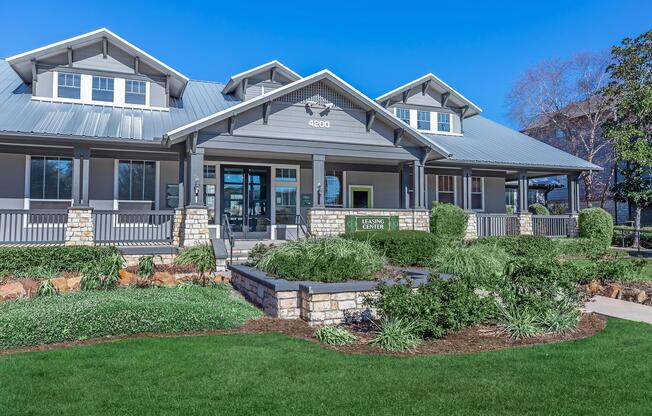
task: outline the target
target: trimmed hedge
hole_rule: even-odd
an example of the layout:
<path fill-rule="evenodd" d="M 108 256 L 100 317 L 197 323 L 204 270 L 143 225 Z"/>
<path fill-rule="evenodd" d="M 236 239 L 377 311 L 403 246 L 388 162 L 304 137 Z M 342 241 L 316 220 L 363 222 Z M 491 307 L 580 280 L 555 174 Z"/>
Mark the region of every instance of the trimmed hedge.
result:
<path fill-rule="evenodd" d="M 461 208 L 452 204 L 444 203 L 433 203 L 430 221 L 430 232 L 443 242 L 462 242 L 465 236 L 469 215 Z"/>
<path fill-rule="evenodd" d="M 539 203 L 533 203 L 535 204 L 531 204 L 528 208 L 529 212 L 535 215 L 550 215 L 550 212 L 547 207 Z"/>
<path fill-rule="evenodd" d="M 518 257 L 539 257 L 543 256 L 550 257 L 556 257 L 558 254 L 558 246 L 556 240 L 545 236 L 523 235 L 517 236 L 509 236 L 489 237 L 480 239 L 474 244 L 483 244 L 494 245 L 501 248 L 510 255 Z"/>
<path fill-rule="evenodd" d="M 601 208 L 588 208 L 580 211 L 578 220 L 579 232 L 579 237 L 586 238 L 595 239 L 601 242 L 605 249 L 611 245 L 613 237 L 613 218 L 608 212 Z"/>
<path fill-rule="evenodd" d="M 367 242 L 376 250 L 387 258 L 390 264 L 398 266 L 427 266 L 436 254 L 441 241 L 438 236 L 424 231 L 405 231 L 380 231 L 358 232 L 346 237 L 354 240 Z"/>
<path fill-rule="evenodd" d="M 553 240 L 557 243 L 558 249 L 558 254 L 562 256 L 592 256 L 603 255 L 607 250 L 604 246 L 603 242 L 599 240 L 586 238 L 562 238 Z"/>
<path fill-rule="evenodd" d="M 45 344 L 83 339 L 150 332 L 173 332 L 224 329 L 242 325 L 246 320 L 260 316 L 260 312 L 252 306 L 232 296 L 227 289 L 216 288 L 184 287 L 184 289 L 160 288 L 138 289 L 118 289 L 110 291 L 70 292 L 56 296 L 22 299 L 0 303 L 0 349 Z"/>
<path fill-rule="evenodd" d="M 55 273 L 68 272 L 80 272 L 84 270 L 86 266 L 99 260 L 104 257 L 109 256 L 118 252 L 116 248 L 111 246 L 54 246 L 50 247 L 16 247 L 0 248 L 0 275 L 4 275 L 24 272 L 26 270 L 39 268 L 48 270 Z"/>

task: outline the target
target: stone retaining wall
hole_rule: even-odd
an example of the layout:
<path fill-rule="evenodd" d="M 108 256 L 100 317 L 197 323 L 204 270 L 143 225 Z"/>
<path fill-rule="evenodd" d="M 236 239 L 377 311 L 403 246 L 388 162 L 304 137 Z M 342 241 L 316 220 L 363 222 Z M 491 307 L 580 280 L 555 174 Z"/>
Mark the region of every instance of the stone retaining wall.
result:
<path fill-rule="evenodd" d="M 269 277 L 264 273 L 252 268 L 241 265 L 232 265 L 231 270 L 231 282 L 236 289 L 242 293 L 245 298 L 257 306 L 261 307 L 266 314 L 283 319 L 302 319 L 313 326 L 338 324 L 344 322 L 347 316 L 353 316 L 365 313 L 374 318 L 376 312 L 365 306 L 365 298 L 378 295 L 375 289 L 379 281 L 356 281 L 341 283 L 324 283 L 308 281 L 290 281 Z M 427 281 L 427 276 L 421 272 L 412 272 L 413 286 L 417 287 Z M 388 279 L 386 283 L 393 284 L 396 280 Z"/>
<path fill-rule="evenodd" d="M 399 230 L 412 230 L 429 231 L 430 221 L 430 213 L 428 210 L 408 209 L 361 209 L 339 208 L 309 208 L 307 216 L 307 222 L 313 235 L 318 237 L 337 236 L 345 233 L 345 218 L 347 215 L 364 216 L 397 216 L 399 219 Z"/>

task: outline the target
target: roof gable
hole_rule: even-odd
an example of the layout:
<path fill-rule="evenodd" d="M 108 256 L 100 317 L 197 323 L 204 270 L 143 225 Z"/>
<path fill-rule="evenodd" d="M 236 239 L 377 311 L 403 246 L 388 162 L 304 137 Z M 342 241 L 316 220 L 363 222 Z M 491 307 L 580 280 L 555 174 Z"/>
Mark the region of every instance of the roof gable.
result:
<path fill-rule="evenodd" d="M 248 79 L 252 79 L 261 78 L 267 80 L 278 81 L 284 84 L 287 84 L 301 79 L 301 76 L 277 60 L 274 60 L 259 66 L 237 74 L 232 76 L 224 87 L 223 93 L 228 94 L 237 91 L 238 87 L 245 85 Z"/>
<path fill-rule="evenodd" d="M 106 41 L 105 51 L 108 56 L 108 46 L 117 48 L 123 53 L 115 55 L 122 55 L 126 54 L 134 58 L 138 58 L 141 71 L 156 71 L 163 75 L 168 75 L 170 79 L 170 93 L 175 96 L 181 96 L 189 80 L 186 76 L 177 71 L 105 28 L 94 31 L 15 55 L 5 59 L 18 74 L 25 83 L 32 83 L 32 60 L 49 60 L 56 65 L 62 56 L 66 56 L 70 47 L 73 52 L 77 49 L 83 55 L 93 45 Z M 123 59 L 111 57 L 116 61 L 126 65 Z"/>

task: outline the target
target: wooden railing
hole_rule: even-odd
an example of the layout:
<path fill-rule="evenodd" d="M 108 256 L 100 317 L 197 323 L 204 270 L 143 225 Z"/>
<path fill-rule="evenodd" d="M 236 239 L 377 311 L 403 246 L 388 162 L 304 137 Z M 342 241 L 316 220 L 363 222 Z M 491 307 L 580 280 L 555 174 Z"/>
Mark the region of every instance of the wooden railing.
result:
<path fill-rule="evenodd" d="M 535 235 L 554 237 L 567 237 L 569 234 L 568 224 L 569 220 L 569 215 L 533 215 L 532 219 L 534 236 Z"/>
<path fill-rule="evenodd" d="M 94 237 L 96 244 L 123 244 L 146 243 L 172 243 L 173 239 L 173 231 L 174 211 L 143 211 L 139 210 L 129 211 L 120 211 L 93 211 L 93 217 Z"/>
<path fill-rule="evenodd" d="M 477 233 L 479 238 L 493 236 L 502 236 L 517 235 L 519 231 L 519 220 L 517 215 L 513 214 L 477 214 Z"/>
<path fill-rule="evenodd" d="M 65 241 L 65 237 L 67 218 L 67 210 L 0 210 L 0 244 L 7 245 L 30 244 L 40 245 L 53 244 L 60 244 Z"/>

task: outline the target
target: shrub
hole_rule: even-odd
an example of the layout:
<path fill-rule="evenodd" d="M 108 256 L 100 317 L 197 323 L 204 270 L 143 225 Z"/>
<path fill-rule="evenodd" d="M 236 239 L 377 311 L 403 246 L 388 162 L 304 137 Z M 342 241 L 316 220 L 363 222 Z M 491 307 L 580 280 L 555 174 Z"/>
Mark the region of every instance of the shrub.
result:
<path fill-rule="evenodd" d="M 35 267 L 31 267 L 27 269 L 14 272 L 14 275 L 19 278 L 45 279 L 53 278 L 58 276 L 62 273 L 56 270 L 46 267 L 39 266 Z"/>
<path fill-rule="evenodd" d="M 357 337 L 353 335 L 343 328 L 334 326 L 325 326 L 318 329 L 314 334 L 315 338 L 324 343 L 331 345 L 347 345 L 351 344 L 357 340 Z"/>
<path fill-rule="evenodd" d="M 380 328 L 376 335 L 369 343 L 373 345 L 377 345 L 389 351 L 405 352 L 413 350 L 420 341 L 419 337 L 415 334 L 415 326 L 413 323 L 399 319 L 384 319 L 381 323 Z"/>
<path fill-rule="evenodd" d="M 68 292 L 58 296 L 8 301 L 0 304 L 0 348 L 9 348 L 45 344 L 91 338 L 152 332 L 171 332 L 221 329 L 239 326 L 248 319 L 260 316 L 259 311 L 245 302 L 232 297 L 228 290 L 197 287 L 184 290 L 162 288 L 136 289 L 124 288 L 108 291 L 84 292 Z"/>
<path fill-rule="evenodd" d="M 442 247 L 433 260 L 432 267 L 435 272 L 451 274 L 457 276 L 466 280 L 468 284 L 475 288 L 481 287 L 488 289 L 494 287 L 504 270 L 505 266 L 511 257 L 502 249 L 496 245 L 481 245 L 475 244 L 470 246 L 460 246 L 452 245 Z"/>
<path fill-rule="evenodd" d="M 208 272 L 215 270 L 216 266 L 216 261 L 213 249 L 210 244 L 201 244 L 183 249 L 177 257 L 175 263 L 182 266 L 190 266 L 200 273 L 202 277 Z"/>
<path fill-rule="evenodd" d="M 40 284 L 37 290 L 36 295 L 38 297 L 48 296 L 52 296 L 58 294 L 58 290 L 57 289 L 52 283 L 50 280 L 45 280 L 40 283 Z"/>
<path fill-rule="evenodd" d="M 382 255 L 386 257 L 390 264 L 401 266 L 426 266 L 431 260 L 436 253 L 439 245 L 439 240 L 435 235 L 424 231 L 372 231 L 370 232 L 358 232 L 354 234 L 345 236 L 354 240 L 367 242 Z"/>
<path fill-rule="evenodd" d="M 529 206 L 528 209 L 529 212 L 536 215 L 550 215 L 550 212 L 547 207 L 539 203 L 534 203 Z"/>
<path fill-rule="evenodd" d="M 155 256 L 149 255 L 139 257 L 138 271 L 137 273 L 139 277 L 148 279 L 152 277 L 155 272 L 155 261 L 154 263 Z M 160 256 L 156 256 L 157 257 L 162 260 Z"/>
<path fill-rule="evenodd" d="M 586 238 L 561 238 L 553 240 L 557 243 L 558 249 L 558 254 L 564 256 L 596 256 L 605 254 L 606 248 L 601 240 Z"/>
<path fill-rule="evenodd" d="M 444 280 L 436 278 L 414 290 L 407 284 L 386 285 L 382 284 L 378 286 L 379 297 L 367 299 L 367 304 L 375 308 L 382 317 L 388 319 L 399 319 L 406 322 L 411 322 L 415 333 L 423 337 L 442 337 L 449 331 L 484 322 L 493 312 L 493 303 L 491 299 L 480 297 L 473 289 L 460 279 Z"/>
<path fill-rule="evenodd" d="M 549 309 L 543 313 L 539 320 L 539 324 L 543 329 L 544 331 L 564 334 L 574 332 L 581 317 L 580 311 L 573 305 L 560 305 L 560 307 L 555 309 Z"/>
<path fill-rule="evenodd" d="M 468 220 L 468 216 L 463 209 L 452 204 L 442 203 L 434 203 L 431 211 L 430 232 L 444 243 L 453 242 L 462 242 L 465 236 Z"/>
<path fill-rule="evenodd" d="M 84 275 L 81 280 L 80 287 L 83 290 L 107 290 L 116 286 L 119 280 L 119 270 L 123 267 L 125 262 L 123 257 L 119 253 L 114 253 L 95 261 L 86 267 L 84 271 Z"/>
<path fill-rule="evenodd" d="M 578 220 L 579 232 L 579 236 L 600 241 L 605 248 L 609 247 L 611 244 L 613 236 L 613 220 L 610 214 L 602 208 L 588 208 L 580 211 Z"/>
<path fill-rule="evenodd" d="M 249 252 L 248 257 L 248 264 L 255 267 L 258 263 L 267 252 L 275 248 L 274 244 L 267 245 L 263 243 L 256 243 Z"/>
<path fill-rule="evenodd" d="M 376 272 L 382 269 L 384 264 L 383 259 L 367 242 L 336 238 L 324 238 L 322 239 L 309 239 L 289 242 L 265 254 L 258 264 L 259 269 L 269 274 L 290 280 L 312 280 L 328 282 L 338 282 L 353 279 L 368 279 Z"/>
<path fill-rule="evenodd" d="M 501 327 L 504 332 L 508 333 L 511 338 L 518 339 L 531 337 L 540 334 L 542 330 L 538 323 L 539 317 L 533 313 L 526 307 L 520 308 L 513 307 L 509 308 L 501 308 L 501 311 L 499 321 L 499 327 Z"/>
<path fill-rule="evenodd" d="M 474 244 L 489 245 L 493 245 L 501 248 L 511 256 L 520 257 L 541 257 L 539 256 L 554 257 L 557 255 L 557 244 L 555 240 L 544 236 L 520 235 L 518 236 L 511 236 L 489 237 L 480 239 Z"/>
<path fill-rule="evenodd" d="M 48 270 L 48 273 L 75 272 L 81 272 L 91 263 L 117 252 L 116 247 L 100 246 L 55 246 L 51 247 L 14 247 L 0 248 L 0 274 L 11 274 L 20 273 L 30 269 L 35 269 Z"/>

